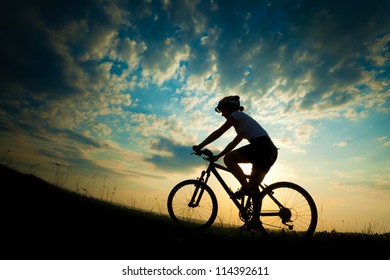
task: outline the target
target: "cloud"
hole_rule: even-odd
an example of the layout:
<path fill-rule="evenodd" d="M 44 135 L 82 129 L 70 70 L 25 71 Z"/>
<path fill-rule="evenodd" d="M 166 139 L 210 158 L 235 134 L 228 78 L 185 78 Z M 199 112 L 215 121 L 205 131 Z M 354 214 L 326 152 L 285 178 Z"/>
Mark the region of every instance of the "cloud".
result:
<path fill-rule="evenodd" d="M 18 34 L 42 34 L 38 41 L 27 37 L 26 43 L 15 41 L 13 34 L 17 31 L 11 28 L 7 34 L 8 50 L 14 50 L 7 57 L 20 57 L 19 64 L 9 61 L 8 65 L 15 65 L 16 69 L 26 69 L 26 75 L 19 71 L 5 71 L 4 86 L 11 86 L 9 81 L 24 81 L 24 87 L 41 95 L 40 87 L 45 88 L 45 94 L 57 98 L 64 98 L 64 94 L 88 90 L 87 83 L 95 91 L 105 89 L 99 74 L 106 73 L 106 82 L 114 78 L 110 73 L 117 68 L 119 60 L 124 62 L 123 75 L 130 79 L 137 77 L 147 84 L 151 82 L 161 86 L 169 80 L 186 77 L 190 83 L 193 78 L 199 87 L 210 93 L 219 93 L 234 89 L 249 97 L 263 95 L 271 90 L 279 90 L 275 98 L 281 98 L 282 91 L 291 95 L 297 90 L 303 90 L 299 98 L 290 97 L 290 101 L 296 104 L 299 109 L 321 111 L 342 106 L 356 106 L 358 102 L 355 97 L 359 92 L 353 86 L 360 83 L 366 84 L 372 82 L 365 79 L 367 71 L 364 62 L 382 60 L 374 65 L 376 74 L 385 66 L 388 35 L 384 35 L 387 18 L 382 15 L 383 11 L 374 9 L 378 6 L 355 2 L 351 11 L 344 2 L 336 6 L 332 3 L 315 3 L 304 1 L 297 5 L 293 2 L 288 5 L 276 3 L 246 2 L 244 6 L 234 2 L 221 5 L 198 5 L 194 2 L 174 1 L 170 4 L 146 3 L 108 3 L 102 6 L 96 5 L 91 9 L 88 2 L 80 2 L 77 14 L 70 13 L 73 2 L 66 9 L 64 4 L 46 7 L 28 5 L 18 11 L 16 15 L 30 14 L 22 21 L 13 20 L 10 25 L 20 29 Z M 309 75 L 311 79 L 305 88 L 300 86 Z M 104 69 L 99 69 L 103 62 L 108 66 Z M 274 88 L 281 78 L 283 83 Z M 135 72 L 142 67 L 142 73 Z M 379 92 L 387 86 L 382 85 Z"/>
<path fill-rule="evenodd" d="M 342 142 L 334 143 L 333 145 L 341 148 L 346 147 L 348 144 L 348 142 L 344 141 L 340 141 Z"/>
<path fill-rule="evenodd" d="M 387 138 L 387 136 L 382 136 L 376 139 L 381 142 L 382 142 L 384 147 L 389 147 L 390 145 L 390 141 L 387 141 L 388 136 Z"/>
<path fill-rule="evenodd" d="M 146 53 L 148 55 L 144 62 L 143 74 L 145 77 L 145 79 L 149 79 L 153 82 L 160 86 L 165 82 L 173 78 L 177 78 L 180 73 L 179 69 L 181 66 L 180 62 L 188 59 L 190 51 L 188 46 L 184 46 L 176 47 L 170 44 L 167 46 L 161 46 L 152 52 Z"/>
<path fill-rule="evenodd" d="M 185 172 L 190 170 L 201 165 L 201 161 L 192 155 L 192 146 L 187 146 L 176 143 L 173 141 L 165 138 L 161 138 L 153 144 L 152 148 L 157 150 L 161 153 L 146 158 L 146 161 L 153 163 L 156 167 L 162 170 L 173 172 Z"/>
<path fill-rule="evenodd" d="M 390 86 L 388 80 L 388 53 L 390 20 L 386 12 L 388 1 L 335 3 L 306 1 L 282 3 L 255 1 L 118 1 L 61 1 L 43 6 L 39 1 L 20 1 L 16 4 L 9 1 L 3 5 L 4 16 L 0 18 L 0 24 L 4 26 L 0 75 L 0 131 L 17 131 L 43 141 L 53 138 L 64 140 L 63 145 L 73 143 L 99 150 L 107 148 L 102 143 L 113 141 L 144 154 L 150 162 L 159 166 L 174 166 L 180 159 L 185 147 L 213 129 L 223 121 L 212 111 L 218 99 L 227 94 L 240 94 L 250 112 L 264 122 L 284 128 L 275 131 L 281 145 L 302 153 L 317 131 L 312 121 L 336 118 L 357 120 L 369 117 L 369 111 L 389 112 Z M 189 160 L 184 166 L 192 167 Z"/>
<path fill-rule="evenodd" d="M 307 124 L 303 124 L 298 127 L 296 131 L 296 137 L 298 140 L 299 141 L 305 143 L 309 143 L 311 136 L 314 130 L 314 127 L 311 125 Z"/>

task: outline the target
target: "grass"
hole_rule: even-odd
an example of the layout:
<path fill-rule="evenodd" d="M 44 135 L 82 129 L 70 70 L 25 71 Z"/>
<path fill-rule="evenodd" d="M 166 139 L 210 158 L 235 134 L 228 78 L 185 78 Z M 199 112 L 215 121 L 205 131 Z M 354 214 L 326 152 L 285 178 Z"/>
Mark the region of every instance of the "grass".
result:
<path fill-rule="evenodd" d="M 309 241 L 301 242 L 281 236 L 276 236 L 266 239 L 259 233 L 252 233 L 221 225 L 216 225 L 205 231 L 192 231 L 183 229 L 175 225 L 168 216 L 134 209 L 118 205 L 52 185 L 31 174 L 24 174 L 0 164 L 1 184 L 0 194 L 1 220 L 1 233 L 2 249 L 0 253 L 0 259 L 100 259 L 104 260 L 133 259 L 269 259 L 304 260 L 308 259 L 325 260 L 359 259 L 370 260 L 390 259 L 390 234 L 339 233 L 335 232 L 318 232 Z"/>

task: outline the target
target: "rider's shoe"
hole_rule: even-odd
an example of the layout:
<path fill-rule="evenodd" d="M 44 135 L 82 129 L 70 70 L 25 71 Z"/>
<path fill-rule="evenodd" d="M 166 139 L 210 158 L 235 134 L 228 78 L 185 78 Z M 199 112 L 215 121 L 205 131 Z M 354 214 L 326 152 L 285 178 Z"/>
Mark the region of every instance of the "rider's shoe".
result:
<path fill-rule="evenodd" d="M 238 228 L 241 230 L 251 231 L 250 230 L 248 227 L 248 225 L 249 224 L 245 223 L 243 225 Z"/>
<path fill-rule="evenodd" d="M 260 221 L 251 219 L 245 223 L 240 227 L 238 228 L 241 230 L 251 231 L 252 230 L 256 230 L 260 231 L 262 227 L 261 223 Z"/>
<path fill-rule="evenodd" d="M 250 222 L 249 220 L 248 228 L 249 226 L 250 230 L 255 230 L 259 231 L 262 230 L 262 225 L 260 221 L 251 220 Z"/>

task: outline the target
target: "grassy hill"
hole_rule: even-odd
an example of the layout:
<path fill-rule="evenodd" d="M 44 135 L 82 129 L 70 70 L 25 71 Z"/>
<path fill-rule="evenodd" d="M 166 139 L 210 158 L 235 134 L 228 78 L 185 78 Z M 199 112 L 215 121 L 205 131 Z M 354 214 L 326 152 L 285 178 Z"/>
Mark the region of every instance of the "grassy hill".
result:
<path fill-rule="evenodd" d="M 342 259 L 390 259 L 390 234 L 375 235 L 319 232 L 310 240 L 303 243 L 281 237 L 266 239 L 259 233 L 244 232 L 234 228 L 213 227 L 205 231 L 197 232 L 185 230 L 173 224 L 169 217 L 127 208 L 89 197 L 54 186 L 32 175 L 24 174 L 0 164 L 1 183 L 0 188 L 1 231 L 0 238 L 1 242 L 0 259 L 6 260 L 17 259 L 69 259 L 74 260 L 89 259 L 93 260 L 146 259 L 253 259 L 314 259 L 318 260 L 325 259 L 337 260 Z"/>

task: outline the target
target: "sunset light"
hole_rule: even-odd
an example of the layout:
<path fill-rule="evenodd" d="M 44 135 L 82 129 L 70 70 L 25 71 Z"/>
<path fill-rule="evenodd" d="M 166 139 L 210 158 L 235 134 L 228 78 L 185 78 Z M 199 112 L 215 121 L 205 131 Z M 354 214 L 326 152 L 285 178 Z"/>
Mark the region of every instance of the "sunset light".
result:
<path fill-rule="evenodd" d="M 226 95 L 239 95 L 246 112 L 255 118 L 267 131 L 279 149 L 279 158 L 263 182 L 269 184 L 280 181 L 290 181 L 300 185 L 310 192 L 318 208 L 318 231 L 363 232 L 390 232 L 390 52 L 390 32 L 389 1 L 157 1 L 49 1 L 41 6 L 39 1 L 7 1 L 0 20 L 2 28 L 0 102 L 0 163 L 82 193 L 114 202 L 167 215 L 166 202 L 170 190 L 180 181 L 197 178 L 207 163 L 192 153 L 192 146 L 198 144 L 211 132 L 223 124 L 225 119 L 214 110 L 219 100 Z M 236 209 L 218 184 L 211 178 L 210 185 L 216 193 L 220 207 L 218 214 L 219 224 L 240 225 Z M 236 135 L 232 129 L 206 148 L 216 152 L 221 151 Z M 234 191 L 240 187 L 238 182 L 228 173 L 226 177 Z"/>

